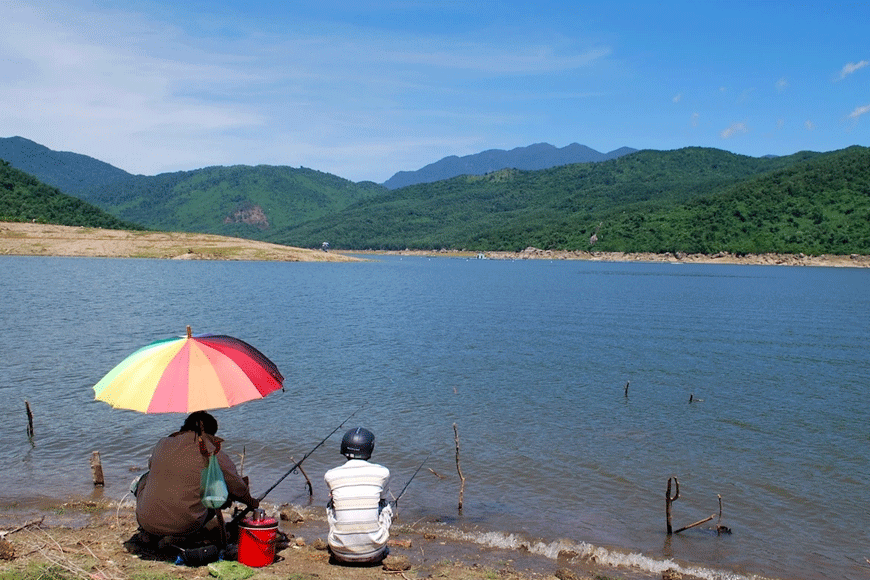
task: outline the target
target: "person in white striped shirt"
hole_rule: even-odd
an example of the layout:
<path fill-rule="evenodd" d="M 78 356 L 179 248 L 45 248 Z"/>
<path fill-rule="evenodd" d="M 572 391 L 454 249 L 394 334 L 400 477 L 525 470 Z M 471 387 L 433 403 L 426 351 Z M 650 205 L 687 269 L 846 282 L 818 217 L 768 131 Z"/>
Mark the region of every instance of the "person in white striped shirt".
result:
<path fill-rule="evenodd" d="M 368 461 L 373 453 L 375 436 L 368 430 L 358 426 L 346 432 L 341 442 L 341 453 L 347 458 L 347 462 L 326 472 L 324 479 L 330 491 L 330 499 L 327 505 L 327 517 L 329 524 L 328 544 L 332 555 L 338 562 L 359 563 L 379 563 L 388 553 L 389 529 L 393 518 L 392 508 L 388 500 L 390 473 L 386 467 Z"/>

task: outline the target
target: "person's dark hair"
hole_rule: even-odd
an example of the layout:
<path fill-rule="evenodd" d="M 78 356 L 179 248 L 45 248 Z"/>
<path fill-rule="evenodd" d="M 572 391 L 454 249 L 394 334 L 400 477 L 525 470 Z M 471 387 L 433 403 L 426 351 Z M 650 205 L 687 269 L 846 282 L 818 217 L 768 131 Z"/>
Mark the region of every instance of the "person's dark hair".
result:
<path fill-rule="evenodd" d="M 180 431 L 191 431 L 201 435 L 203 431 L 207 434 L 212 436 L 216 434 L 218 427 L 216 419 L 210 414 L 204 411 L 196 411 L 188 416 L 181 427 Z"/>

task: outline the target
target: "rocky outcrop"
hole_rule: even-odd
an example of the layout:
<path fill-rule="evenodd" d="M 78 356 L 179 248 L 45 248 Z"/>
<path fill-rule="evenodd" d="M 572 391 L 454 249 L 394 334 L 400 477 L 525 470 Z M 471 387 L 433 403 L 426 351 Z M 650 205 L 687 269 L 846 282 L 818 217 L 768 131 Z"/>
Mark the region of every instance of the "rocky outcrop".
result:
<path fill-rule="evenodd" d="M 243 223 L 249 225 L 253 225 L 262 230 L 268 229 L 270 226 L 269 221 L 261 206 L 254 204 L 244 204 L 231 214 L 224 219 L 224 224 L 239 223 Z"/>

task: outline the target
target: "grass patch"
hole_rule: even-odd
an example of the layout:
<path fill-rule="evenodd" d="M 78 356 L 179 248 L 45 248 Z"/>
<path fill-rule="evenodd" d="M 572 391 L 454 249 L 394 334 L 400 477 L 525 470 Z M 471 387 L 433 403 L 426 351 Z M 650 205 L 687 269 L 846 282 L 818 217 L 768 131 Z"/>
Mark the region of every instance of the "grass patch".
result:
<path fill-rule="evenodd" d="M 181 577 L 177 576 L 172 576 L 160 571 L 141 571 L 139 572 L 135 572 L 130 576 L 130 580 L 180 580 Z"/>
<path fill-rule="evenodd" d="M 79 580 L 79 576 L 57 565 L 44 565 L 33 563 L 22 570 L 8 570 L 0 571 L 0 580 Z"/>

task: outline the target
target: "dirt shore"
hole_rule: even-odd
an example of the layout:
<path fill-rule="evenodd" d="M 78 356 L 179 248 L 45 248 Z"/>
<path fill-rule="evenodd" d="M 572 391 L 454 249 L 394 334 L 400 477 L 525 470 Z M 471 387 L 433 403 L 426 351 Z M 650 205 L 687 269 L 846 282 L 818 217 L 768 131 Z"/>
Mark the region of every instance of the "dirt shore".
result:
<path fill-rule="evenodd" d="M 276 546 L 276 563 L 260 568 L 247 568 L 232 564 L 233 570 L 178 564 L 171 559 L 148 556 L 130 545 L 138 527 L 130 504 L 113 505 L 109 502 L 75 501 L 45 507 L 41 517 L 32 511 L 3 514 L 0 535 L 0 578 L 34 580 L 38 578 L 97 580 L 156 580 L 208 578 L 252 578 L 256 580 L 313 580 L 325 578 L 337 580 L 364 580 L 437 578 L 471 580 L 635 580 L 653 578 L 626 570 L 596 567 L 593 562 L 574 562 L 569 555 L 556 561 L 516 551 L 496 550 L 441 537 L 435 532 L 418 529 L 419 522 L 394 522 L 390 543 L 390 555 L 383 565 L 347 567 L 331 562 L 324 541 L 327 522 L 305 516 L 303 521 L 282 520 L 279 529 L 289 537 Z"/>
<path fill-rule="evenodd" d="M 28 223 L 0 222 L 0 255 L 150 258 L 197 260 L 217 260 L 350 262 L 358 260 L 338 253 L 298 248 L 243 239 L 204 234 L 165 232 L 142 232 Z"/>
<path fill-rule="evenodd" d="M 700 263 L 870 268 L 870 255 L 751 254 L 739 256 L 724 252 L 712 255 L 696 254 L 667 254 L 544 250 L 531 247 L 519 252 L 468 252 L 449 250 L 433 251 L 411 250 L 384 252 L 352 252 L 311 250 L 243 239 L 204 234 L 165 232 L 141 232 L 27 223 L 0 222 L 0 255 L 109 257 L 212 260 L 289 261 L 316 261 L 347 262 L 360 260 L 350 255 L 396 255 L 514 260 L 538 259 L 551 260 L 578 260 L 614 262 Z"/>

